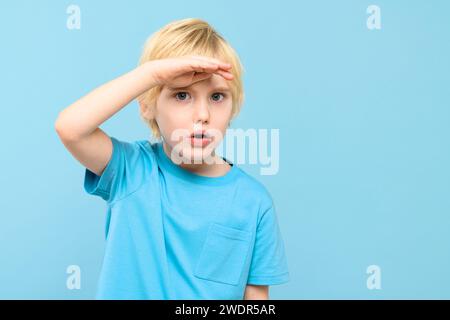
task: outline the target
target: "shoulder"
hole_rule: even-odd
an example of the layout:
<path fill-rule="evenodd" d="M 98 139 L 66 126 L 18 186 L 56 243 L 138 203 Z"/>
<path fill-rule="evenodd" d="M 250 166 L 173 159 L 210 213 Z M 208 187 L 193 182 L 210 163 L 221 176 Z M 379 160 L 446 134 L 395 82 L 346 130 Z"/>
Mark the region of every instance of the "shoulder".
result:
<path fill-rule="evenodd" d="M 129 141 L 118 139 L 114 137 L 110 137 L 113 143 L 113 157 L 117 158 L 118 167 L 118 171 L 122 176 L 125 183 L 128 184 L 134 188 L 138 185 L 140 185 L 147 180 L 148 175 L 154 174 L 156 171 L 156 164 L 157 162 L 154 147 L 150 141 L 141 139 Z"/>
<path fill-rule="evenodd" d="M 259 203 L 260 215 L 274 206 L 272 196 L 269 191 L 267 187 L 260 181 L 256 178 L 246 172 L 242 168 L 236 167 L 239 172 L 237 176 L 237 185 L 238 191 L 242 191 L 245 196 Z"/>
<path fill-rule="evenodd" d="M 111 139 L 114 147 L 118 153 L 122 153 L 125 159 L 139 159 L 139 158 L 143 159 L 154 160 L 155 156 L 156 143 L 143 139 L 128 141 L 124 140 L 111 136 Z"/>
<path fill-rule="evenodd" d="M 143 185 L 156 170 L 154 152 L 150 145 L 144 140 L 127 141 L 110 136 L 113 146 L 112 155 L 101 175 L 102 176 L 98 176 L 86 168 L 85 174 L 84 187 L 89 194 L 100 196 L 110 204 L 124 198 L 138 189 Z"/>

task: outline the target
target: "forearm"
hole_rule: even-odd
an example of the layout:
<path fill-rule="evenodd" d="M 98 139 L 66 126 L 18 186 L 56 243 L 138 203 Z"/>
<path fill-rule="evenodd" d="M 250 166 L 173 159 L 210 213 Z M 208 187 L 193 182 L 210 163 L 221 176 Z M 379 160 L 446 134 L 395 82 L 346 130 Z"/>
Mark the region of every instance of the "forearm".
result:
<path fill-rule="evenodd" d="M 244 294 L 244 300 L 268 300 L 269 298 L 269 286 L 261 285 L 247 285 Z"/>
<path fill-rule="evenodd" d="M 80 139 L 91 134 L 95 130 L 102 124 L 134 99 L 157 84 L 151 76 L 152 66 L 150 61 L 115 79 L 100 86 L 65 109 L 61 111 L 55 124 L 59 132 L 61 132 L 69 139 Z"/>

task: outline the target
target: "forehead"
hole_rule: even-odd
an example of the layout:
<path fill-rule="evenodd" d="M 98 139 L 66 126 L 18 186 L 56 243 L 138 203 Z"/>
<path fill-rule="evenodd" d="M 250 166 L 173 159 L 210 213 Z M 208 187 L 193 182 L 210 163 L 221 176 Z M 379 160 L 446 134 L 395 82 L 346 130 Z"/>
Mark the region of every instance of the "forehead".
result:
<path fill-rule="evenodd" d="M 203 90 L 216 90 L 229 91 L 230 89 L 227 79 L 226 81 L 222 76 L 215 74 L 213 74 L 210 78 L 203 80 L 197 82 L 189 86 L 185 87 L 179 87 L 164 85 L 164 89 L 169 91 L 184 90 L 202 91 Z"/>

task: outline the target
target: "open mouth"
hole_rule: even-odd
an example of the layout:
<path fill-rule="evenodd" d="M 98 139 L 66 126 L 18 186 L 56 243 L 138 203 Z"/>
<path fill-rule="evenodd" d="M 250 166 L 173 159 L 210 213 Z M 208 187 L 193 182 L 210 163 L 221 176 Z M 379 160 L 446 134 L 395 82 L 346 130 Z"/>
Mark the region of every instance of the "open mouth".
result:
<path fill-rule="evenodd" d="M 204 137 L 205 139 L 210 137 L 204 134 L 200 133 L 201 134 L 193 134 L 192 133 L 191 138 L 203 139 Z"/>
<path fill-rule="evenodd" d="M 197 132 L 199 133 L 194 133 L 190 135 L 191 146 L 198 147 L 204 147 L 210 143 L 213 140 L 211 136 L 210 136 L 204 132 Z"/>

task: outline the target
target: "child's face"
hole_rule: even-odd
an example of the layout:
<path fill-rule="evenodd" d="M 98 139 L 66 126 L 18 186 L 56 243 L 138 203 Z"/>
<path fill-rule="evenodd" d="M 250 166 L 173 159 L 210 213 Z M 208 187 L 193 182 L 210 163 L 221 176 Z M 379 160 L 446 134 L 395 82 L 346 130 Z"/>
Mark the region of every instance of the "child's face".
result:
<path fill-rule="evenodd" d="M 199 151 L 202 155 L 201 158 L 214 156 L 214 149 L 220 142 L 224 136 L 230 120 L 232 111 L 232 98 L 228 83 L 221 75 L 213 74 L 210 78 L 197 82 L 186 88 L 171 88 L 164 86 L 158 98 L 156 108 L 155 119 L 158 124 L 161 134 L 169 151 L 177 145 L 183 149 L 183 157 L 190 160 L 198 159 Z M 191 135 L 195 132 L 205 130 L 213 136 L 212 142 L 205 146 L 198 145 L 198 140 L 192 145 Z"/>

